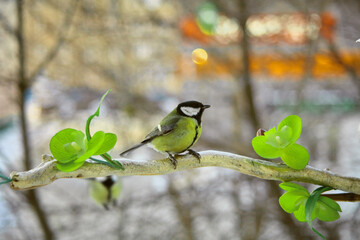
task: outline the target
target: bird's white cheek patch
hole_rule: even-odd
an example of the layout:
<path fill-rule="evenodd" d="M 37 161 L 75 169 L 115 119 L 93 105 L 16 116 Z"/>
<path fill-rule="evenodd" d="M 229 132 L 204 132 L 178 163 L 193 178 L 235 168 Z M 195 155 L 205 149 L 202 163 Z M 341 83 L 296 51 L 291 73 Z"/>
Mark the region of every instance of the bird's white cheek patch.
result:
<path fill-rule="evenodd" d="M 200 111 L 201 110 L 200 108 L 186 107 L 181 107 L 181 111 L 186 115 L 189 116 L 193 116 L 197 115 Z"/>

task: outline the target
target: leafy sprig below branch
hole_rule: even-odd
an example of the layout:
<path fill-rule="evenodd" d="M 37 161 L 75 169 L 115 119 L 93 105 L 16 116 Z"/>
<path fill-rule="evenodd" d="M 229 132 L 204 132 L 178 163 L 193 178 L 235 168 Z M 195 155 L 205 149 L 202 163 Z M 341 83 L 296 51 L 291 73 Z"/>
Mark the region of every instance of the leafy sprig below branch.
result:
<path fill-rule="evenodd" d="M 307 222 L 312 230 L 319 236 L 324 239 L 326 238 L 322 234 L 315 230 L 311 222 L 316 218 L 322 221 L 334 221 L 341 217 L 338 212 L 342 212 L 340 206 L 333 200 L 325 196 L 320 195 L 326 191 L 333 190 L 329 187 L 320 187 L 315 190 L 310 194 L 307 189 L 297 184 L 289 182 L 280 183 L 280 187 L 286 191 L 279 199 L 279 203 L 285 212 L 289 213 L 293 213 L 296 219 L 301 222 Z"/>

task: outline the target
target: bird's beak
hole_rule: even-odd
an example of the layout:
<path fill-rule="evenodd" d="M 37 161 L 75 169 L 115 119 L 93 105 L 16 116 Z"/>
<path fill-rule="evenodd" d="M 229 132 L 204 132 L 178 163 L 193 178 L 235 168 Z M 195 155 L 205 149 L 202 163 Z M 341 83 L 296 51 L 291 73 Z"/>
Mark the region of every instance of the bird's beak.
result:
<path fill-rule="evenodd" d="M 203 105 L 203 109 L 210 108 L 210 105 Z"/>

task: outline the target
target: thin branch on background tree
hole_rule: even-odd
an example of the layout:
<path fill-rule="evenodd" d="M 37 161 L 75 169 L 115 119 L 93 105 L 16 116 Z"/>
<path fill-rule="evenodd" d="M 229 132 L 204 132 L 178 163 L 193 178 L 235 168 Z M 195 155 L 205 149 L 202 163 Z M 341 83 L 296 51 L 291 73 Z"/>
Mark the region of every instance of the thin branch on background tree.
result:
<path fill-rule="evenodd" d="M 57 41 L 53 47 L 51 48 L 43 59 L 38 65 L 30 76 L 29 78 L 30 84 L 34 81 L 35 77 L 44 69 L 49 65 L 56 56 L 61 48 L 61 47 L 65 42 L 68 35 L 70 29 L 72 25 L 75 14 L 75 12 L 77 9 L 79 2 L 78 0 L 77 0 L 75 1 L 74 1 L 72 7 L 71 5 L 67 11 L 66 10 L 66 15 L 63 23 L 60 29 L 58 34 Z"/>

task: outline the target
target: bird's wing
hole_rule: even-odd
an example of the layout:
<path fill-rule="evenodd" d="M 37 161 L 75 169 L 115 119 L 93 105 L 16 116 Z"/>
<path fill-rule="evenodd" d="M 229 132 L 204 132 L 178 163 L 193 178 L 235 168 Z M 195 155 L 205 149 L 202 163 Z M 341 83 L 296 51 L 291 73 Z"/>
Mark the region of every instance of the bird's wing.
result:
<path fill-rule="evenodd" d="M 169 133 L 174 130 L 175 127 L 178 121 L 180 120 L 181 116 L 168 116 L 170 117 L 165 117 L 159 124 L 152 129 L 152 130 L 145 138 L 141 143 L 147 143 L 154 139 L 156 137 L 164 135 Z"/>
<path fill-rule="evenodd" d="M 121 153 L 120 156 L 124 156 L 128 153 L 150 142 L 156 137 L 164 135 L 169 133 L 174 130 L 175 126 L 180 119 L 182 117 L 178 115 L 174 116 L 169 116 L 170 114 L 164 118 L 160 123 L 160 124 L 152 129 L 152 130 L 145 138 L 141 143 L 137 144 L 134 146 Z"/>

